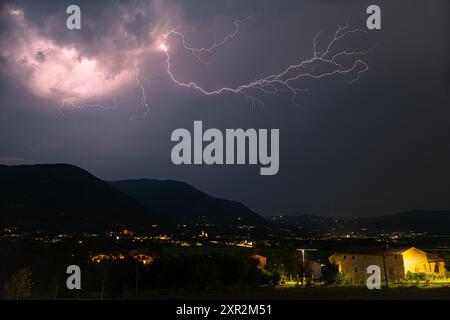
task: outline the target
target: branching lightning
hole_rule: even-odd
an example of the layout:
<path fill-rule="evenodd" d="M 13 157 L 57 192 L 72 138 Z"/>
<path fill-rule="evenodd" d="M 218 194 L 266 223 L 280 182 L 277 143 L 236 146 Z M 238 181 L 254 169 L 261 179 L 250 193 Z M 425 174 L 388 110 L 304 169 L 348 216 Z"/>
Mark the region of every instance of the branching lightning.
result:
<path fill-rule="evenodd" d="M 142 77 L 140 70 L 137 65 L 137 62 L 135 62 L 134 66 L 136 74 L 135 75 L 136 83 L 139 88 L 141 92 L 141 100 L 140 98 L 141 104 L 145 110 L 143 114 L 136 116 L 131 117 L 130 120 L 135 120 L 139 118 L 143 118 L 150 112 L 149 105 L 147 101 L 146 91 L 144 86 L 141 81 L 141 79 L 145 80 L 148 84 L 149 89 L 150 87 L 150 82 L 149 80 Z"/>
<path fill-rule="evenodd" d="M 182 26 L 178 26 L 169 30 L 168 26 L 173 19 L 169 20 L 165 27 L 166 31 L 163 35 L 161 40 L 160 49 L 167 53 L 168 49 L 165 43 L 167 39 L 171 36 L 177 36 L 181 41 L 181 43 L 184 49 L 190 51 L 192 55 L 198 59 L 201 62 L 207 65 L 210 63 L 202 56 L 206 54 L 211 54 L 217 49 L 221 47 L 238 35 L 240 29 L 240 25 L 245 23 L 251 20 L 252 18 L 261 13 L 255 12 L 257 13 L 252 13 L 248 16 L 242 19 L 234 21 L 234 30 L 230 33 L 225 36 L 221 41 L 217 41 L 215 33 L 214 36 L 214 40 L 213 44 L 208 47 L 196 48 L 191 46 L 187 43 L 185 35 L 182 32 L 178 31 Z"/>
<path fill-rule="evenodd" d="M 89 104 L 77 105 L 70 101 L 66 99 L 63 99 L 60 106 L 58 108 L 58 112 L 64 117 L 68 119 L 73 120 L 75 121 L 76 119 L 72 117 L 67 115 L 64 111 L 64 109 L 66 105 L 70 105 L 71 108 L 75 109 L 82 110 L 86 108 L 98 108 L 104 110 L 116 110 L 118 106 L 116 97 L 114 97 L 113 100 L 113 106 L 106 106 L 99 104 Z"/>
<path fill-rule="evenodd" d="M 201 56 L 202 53 L 211 53 L 239 34 L 239 26 L 250 19 L 256 14 L 252 14 L 244 19 L 235 21 L 235 26 L 234 30 L 219 42 L 215 41 L 210 47 L 204 48 L 194 48 L 188 45 L 186 40 L 184 34 L 179 31 L 180 26 L 167 31 L 162 35 L 160 47 L 165 54 L 167 66 L 166 71 L 172 82 L 181 87 L 192 88 L 205 95 L 216 95 L 224 93 L 241 94 L 253 103 L 264 105 L 263 101 L 253 93 L 258 91 L 267 94 L 273 94 L 287 91 L 291 93 L 293 102 L 299 93 L 308 89 L 306 88 L 298 88 L 295 83 L 302 78 L 309 78 L 316 79 L 328 77 L 339 74 L 348 74 L 355 72 L 355 77 L 348 82 L 352 83 L 360 79 L 360 75 L 369 69 L 368 64 L 360 58 L 365 55 L 375 47 L 374 46 L 366 50 L 346 48 L 346 49 L 333 54 L 332 51 L 339 41 L 350 34 L 355 33 L 366 33 L 366 31 L 359 29 L 350 29 L 348 23 L 344 26 L 338 26 L 333 38 L 328 44 L 324 51 L 319 51 L 318 46 L 318 40 L 320 33 L 313 37 L 313 54 L 311 58 L 289 65 L 283 70 L 255 80 L 248 83 L 244 83 L 234 87 L 222 87 L 214 89 L 209 89 L 199 84 L 193 80 L 189 81 L 182 81 L 178 79 L 172 67 L 170 50 L 166 44 L 166 40 L 172 37 L 178 37 L 184 49 L 189 51 L 201 62 L 207 63 Z M 356 57 L 351 65 L 346 65 L 338 60 L 343 56 L 348 57 Z M 325 72 L 315 72 L 319 63 L 328 67 L 332 70 Z"/>
<path fill-rule="evenodd" d="M 336 50 L 342 40 L 351 34 L 367 32 L 361 29 L 350 29 L 348 22 L 345 26 L 338 25 L 332 39 L 327 42 L 323 50 L 319 50 L 319 39 L 321 32 L 317 33 L 312 39 L 312 57 L 287 65 L 284 69 L 236 86 L 225 86 L 217 88 L 210 88 L 203 86 L 194 80 L 181 81 L 173 69 L 172 58 L 172 53 L 168 43 L 176 40 L 181 44 L 181 48 L 189 52 L 201 63 L 206 65 L 210 63 L 207 58 L 220 48 L 227 44 L 234 38 L 239 35 L 241 25 L 251 20 L 257 13 L 253 13 L 242 19 L 234 21 L 234 29 L 219 41 L 215 38 L 211 46 L 196 48 L 189 44 L 185 35 L 181 30 L 182 26 L 168 28 L 173 19 L 168 21 L 163 32 L 158 38 L 156 46 L 165 56 L 165 72 L 170 80 L 176 85 L 183 88 L 190 88 L 204 95 L 210 96 L 229 93 L 241 95 L 251 102 L 252 107 L 256 104 L 264 106 L 264 102 L 260 96 L 288 92 L 294 104 L 298 95 L 309 88 L 299 86 L 299 79 L 320 79 L 336 75 L 355 74 L 348 82 L 352 83 L 360 79 L 361 74 L 369 70 L 369 66 L 362 58 L 377 46 L 375 45 L 366 50 L 349 48 L 342 50 Z M 150 111 L 146 87 L 143 82 L 147 82 L 147 88 L 150 89 L 150 81 L 143 76 L 137 62 L 134 63 L 136 85 L 140 92 L 140 105 L 145 109 L 142 114 L 131 117 L 130 121 L 146 117 Z M 58 111 L 66 118 L 73 119 L 65 114 L 63 110 L 66 104 L 80 110 L 89 107 L 94 107 L 112 111 L 118 107 L 114 97 L 114 106 L 110 107 L 97 104 L 85 104 L 79 107 L 64 99 Z M 350 59 L 351 63 L 340 61 L 344 58 Z"/>

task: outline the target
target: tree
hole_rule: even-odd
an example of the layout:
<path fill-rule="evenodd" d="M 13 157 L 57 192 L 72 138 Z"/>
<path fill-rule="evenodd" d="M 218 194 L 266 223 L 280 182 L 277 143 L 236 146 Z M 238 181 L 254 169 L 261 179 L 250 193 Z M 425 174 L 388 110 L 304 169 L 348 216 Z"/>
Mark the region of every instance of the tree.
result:
<path fill-rule="evenodd" d="M 32 278 L 32 274 L 30 268 L 23 268 L 15 271 L 8 280 L 6 280 L 4 287 L 4 294 L 5 298 L 10 299 L 17 299 L 17 300 L 28 297 L 31 295 Z"/>
<path fill-rule="evenodd" d="M 49 286 L 50 291 L 53 295 L 53 299 L 57 299 L 58 294 L 59 290 L 59 287 L 61 280 L 58 274 L 53 274 L 50 279 Z"/>
<path fill-rule="evenodd" d="M 323 278 L 326 284 L 330 285 L 331 284 L 336 284 L 338 285 L 343 283 L 344 281 L 344 276 L 343 274 L 339 272 L 339 269 L 337 265 L 325 261 L 325 265 L 322 270 L 323 276 Z"/>

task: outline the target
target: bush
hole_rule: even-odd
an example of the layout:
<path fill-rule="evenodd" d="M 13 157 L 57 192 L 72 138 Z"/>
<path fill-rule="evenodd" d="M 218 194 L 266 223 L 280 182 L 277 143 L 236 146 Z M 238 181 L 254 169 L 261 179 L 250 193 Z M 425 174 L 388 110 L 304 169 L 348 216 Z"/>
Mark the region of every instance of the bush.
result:
<path fill-rule="evenodd" d="M 423 282 L 429 282 L 429 281 L 434 279 L 434 276 L 423 272 L 411 273 L 413 272 L 408 271 L 406 275 L 406 277 L 408 281 Z"/>
<path fill-rule="evenodd" d="M 340 273 L 337 265 L 327 262 L 323 268 L 322 271 L 323 277 L 325 284 L 331 285 L 333 284 L 340 285 L 344 283 L 345 281 L 345 277 L 343 273 Z"/>
<path fill-rule="evenodd" d="M 3 292 L 5 299 L 17 299 L 17 300 L 31 296 L 31 290 L 32 282 L 31 278 L 32 274 L 30 268 L 22 268 L 24 269 L 19 269 L 14 272 L 11 276 L 5 283 Z"/>
<path fill-rule="evenodd" d="M 266 269 L 269 275 L 269 280 L 268 282 L 272 285 L 278 285 L 285 276 L 285 272 L 284 265 L 282 264 L 271 260 L 266 267 Z"/>

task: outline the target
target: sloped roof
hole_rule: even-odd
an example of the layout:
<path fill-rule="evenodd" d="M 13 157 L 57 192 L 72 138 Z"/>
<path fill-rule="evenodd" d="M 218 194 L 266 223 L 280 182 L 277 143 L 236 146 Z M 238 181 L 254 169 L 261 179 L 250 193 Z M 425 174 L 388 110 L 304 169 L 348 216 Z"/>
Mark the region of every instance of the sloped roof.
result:
<path fill-rule="evenodd" d="M 336 254 L 342 254 L 365 255 L 380 255 L 384 253 L 384 254 L 393 255 L 400 255 L 405 251 L 415 247 L 398 247 L 394 248 L 376 247 L 366 247 L 360 246 L 358 247 L 345 247 L 334 250 L 335 255 Z"/>
<path fill-rule="evenodd" d="M 427 258 L 429 262 L 442 262 L 444 261 L 443 257 L 438 254 L 434 253 L 427 253 Z"/>

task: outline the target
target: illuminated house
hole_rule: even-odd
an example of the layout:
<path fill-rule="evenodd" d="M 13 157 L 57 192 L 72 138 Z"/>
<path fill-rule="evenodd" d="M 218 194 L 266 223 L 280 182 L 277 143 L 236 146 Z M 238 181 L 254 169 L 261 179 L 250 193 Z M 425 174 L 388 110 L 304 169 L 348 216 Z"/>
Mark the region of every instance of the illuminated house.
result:
<path fill-rule="evenodd" d="M 105 252 L 103 253 L 99 253 L 91 256 L 91 261 L 94 262 L 98 263 L 103 262 L 109 261 L 113 260 L 113 256 L 110 254 Z"/>
<path fill-rule="evenodd" d="M 131 250 L 130 252 L 129 250 L 129 255 L 134 259 L 145 265 L 148 265 L 152 263 L 154 259 L 154 257 L 146 250 Z"/>
<path fill-rule="evenodd" d="M 446 269 L 444 260 L 439 255 L 433 254 L 429 254 L 428 252 L 427 256 L 430 270 L 433 274 L 437 275 L 438 278 L 445 278 L 446 276 Z"/>
<path fill-rule="evenodd" d="M 102 252 L 95 254 L 91 254 L 90 258 L 92 262 L 100 263 L 101 262 L 113 261 L 118 259 L 121 260 L 125 259 L 125 255 L 123 252 L 114 250 L 110 250 L 108 251 Z"/>
<path fill-rule="evenodd" d="M 437 255 L 432 255 L 413 247 L 408 248 L 394 249 L 390 248 L 386 249 L 348 249 L 337 252 L 329 257 L 330 262 L 337 265 L 339 270 L 344 276 L 346 281 L 350 283 L 365 283 L 367 276 L 367 267 L 371 265 L 375 265 L 380 266 L 382 281 L 385 281 L 385 273 L 387 273 L 387 279 L 390 281 L 404 280 L 409 272 L 414 274 L 423 273 L 439 278 L 445 278 L 445 264 L 442 258 Z"/>
<path fill-rule="evenodd" d="M 111 262 L 117 260 L 124 260 L 126 257 L 126 253 L 121 252 L 117 251 L 108 251 L 95 254 L 91 254 L 90 258 L 92 262 L 97 263 L 107 262 Z M 134 259 L 145 265 L 148 265 L 152 263 L 155 258 L 145 250 L 132 250 L 128 252 L 129 257 Z"/>
<path fill-rule="evenodd" d="M 322 275 L 322 270 L 321 263 L 317 261 L 309 260 L 307 260 L 306 265 L 306 270 L 310 275 L 311 280 L 318 280 L 322 278 L 323 274 Z"/>

